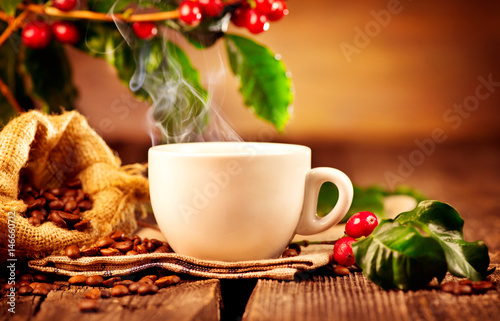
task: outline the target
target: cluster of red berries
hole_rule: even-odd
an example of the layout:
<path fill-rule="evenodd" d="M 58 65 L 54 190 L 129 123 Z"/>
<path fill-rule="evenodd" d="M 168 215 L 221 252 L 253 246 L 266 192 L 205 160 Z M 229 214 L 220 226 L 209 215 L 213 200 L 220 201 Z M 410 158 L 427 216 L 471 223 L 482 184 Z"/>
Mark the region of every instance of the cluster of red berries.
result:
<path fill-rule="evenodd" d="M 269 21 L 275 21 L 279 20 L 289 13 L 287 7 L 285 0 L 243 0 L 239 6 L 233 11 L 231 19 L 232 23 L 239 27 L 245 27 L 251 32 L 255 34 L 268 30 L 269 26 Z M 188 25 L 194 26 L 200 23 L 203 17 L 218 17 L 224 10 L 224 3 L 220 0 L 184 0 L 179 7 L 179 18 Z"/>
<path fill-rule="evenodd" d="M 356 263 L 351 244 L 355 242 L 357 238 L 370 235 L 378 224 L 377 217 L 372 213 L 367 211 L 363 211 L 353 215 L 346 223 L 345 232 L 346 236 L 343 237 L 336 241 L 333 251 L 333 256 L 336 263 L 343 266 L 350 266 Z"/>
<path fill-rule="evenodd" d="M 26 46 L 32 49 L 41 49 L 45 47 L 49 44 L 53 37 L 61 43 L 76 44 L 81 37 L 77 28 L 73 23 L 66 21 L 56 21 L 50 25 L 44 21 L 31 21 L 24 26 L 21 33 L 21 40 Z"/>

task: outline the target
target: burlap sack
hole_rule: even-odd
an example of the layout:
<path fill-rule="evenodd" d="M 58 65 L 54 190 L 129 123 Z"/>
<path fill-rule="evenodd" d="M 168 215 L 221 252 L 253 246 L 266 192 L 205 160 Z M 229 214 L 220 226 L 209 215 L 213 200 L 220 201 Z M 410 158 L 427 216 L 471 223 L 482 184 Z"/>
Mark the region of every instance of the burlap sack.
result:
<path fill-rule="evenodd" d="M 16 259 L 37 258 L 50 254 L 60 254 L 66 246 L 72 244 L 82 246 L 93 242 L 101 236 L 118 229 L 122 230 L 126 233 L 132 233 L 137 227 L 135 216 L 137 205 L 149 200 L 148 180 L 136 169 L 141 166 L 120 167 L 120 160 L 106 144 L 88 124 L 83 116 L 76 112 L 67 112 L 61 115 L 51 116 L 35 111 L 31 111 L 11 120 L 0 133 L 0 238 L 1 244 L 0 255 L 3 260 L 10 254 L 11 259 L 14 253 L 8 253 L 8 248 L 15 248 Z M 83 232 L 61 228 L 48 221 L 37 227 L 32 226 L 22 214 L 26 211 L 27 207 L 22 200 L 18 200 L 18 182 L 21 174 L 27 176 L 36 188 L 60 187 L 67 179 L 77 177 L 81 179 L 83 191 L 90 195 L 93 202 L 93 209 L 82 213 L 83 218 L 92 220 L 91 227 Z M 12 226 L 15 226 L 15 244 L 8 243 L 11 238 Z M 15 215 L 15 222 L 11 220 L 9 225 L 9 212 L 11 218 Z"/>

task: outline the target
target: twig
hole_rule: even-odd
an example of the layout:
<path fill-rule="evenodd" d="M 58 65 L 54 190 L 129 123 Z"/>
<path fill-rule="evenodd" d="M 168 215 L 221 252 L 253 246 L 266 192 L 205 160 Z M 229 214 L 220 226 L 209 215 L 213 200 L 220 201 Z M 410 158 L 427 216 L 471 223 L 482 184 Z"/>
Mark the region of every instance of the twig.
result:
<path fill-rule="evenodd" d="M 0 90 L 1 92 L 16 111 L 20 115 L 23 111 L 22 107 L 19 105 L 17 101 L 12 94 L 9 88 L 0 77 Z"/>
<path fill-rule="evenodd" d="M 21 24 L 23 19 L 27 16 L 29 12 L 25 10 L 11 22 L 9 23 L 7 27 L 4 31 L 0 36 L 0 47 L 20 25 Z"/>

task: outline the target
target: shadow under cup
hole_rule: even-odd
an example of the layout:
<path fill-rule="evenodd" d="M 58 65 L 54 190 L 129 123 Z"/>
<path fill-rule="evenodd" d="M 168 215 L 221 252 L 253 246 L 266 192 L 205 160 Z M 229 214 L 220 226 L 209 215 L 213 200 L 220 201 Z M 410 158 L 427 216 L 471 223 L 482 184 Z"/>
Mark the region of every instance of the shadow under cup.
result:
<path fill-rule="evenodd" d="M 162 232 L 175 252 L 201 259 L 228 261 L 254 260 L 279 257 L 293 237 L 300 220 L 303 207 L 306 177 L 311 167 L 311 150 L 306 146 L 270 143 L 220 142 L 183 143 L 182 144 L 160 145 L 149 149 L 149 176 L 151 201 L 155 217 Z"/>

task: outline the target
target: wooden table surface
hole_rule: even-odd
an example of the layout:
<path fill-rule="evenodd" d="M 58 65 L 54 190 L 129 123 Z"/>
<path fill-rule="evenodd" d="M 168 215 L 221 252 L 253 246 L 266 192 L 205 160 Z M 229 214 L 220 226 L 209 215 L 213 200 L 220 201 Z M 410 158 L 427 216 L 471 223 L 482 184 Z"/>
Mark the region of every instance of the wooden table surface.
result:
<path fill-rule="evenodd" d="M 60 290 L 50 292 L 47 297 L 30 296 L 16 297 L 16 314 L 8 313 L 4 298 L 1 305 L 0 320 L 115 320 L 336 320 L 400 320 L 404 321 L 451 320 L 500 320 L 500 206 L 498 202 L 500 193 L 500 145 L 491 143 L 466 145 L 440 145 L 408 174 L 400 175 L 403 182 L 422 191 L 431 198 L 447 202 L 454 206 L 465 220 L 464 234 L 467 241 L 482 239 L 489 246 L 491 262 L 497 269 L 490 277 L 496 287 L 484 294 L 458 296 L 444 292 L 433 286 L 417 291 L 385 291 L 380 289 L 359 273 L 337 278 L 326 269 L 299 274 L 295 281 L 260 280 L 205 280 L 186 278 L 180 284 L 160 290 L 157 294 L 150 296 L 129 296 L 103 300 L 100 313 L 80 313 L 76 305 L 88 289 L 80 286 L 68 286 L 64 281 Z M 313 166 L 331 166 L 344 170 L 358 185 L 386 184 L 385 174 L 389 172 L 398 173 L 398 168 L 417 146 L 399 147 L 324 145 L 313 146 Z M 446 280 L 455 279 L 448 274 Z"/>

